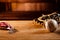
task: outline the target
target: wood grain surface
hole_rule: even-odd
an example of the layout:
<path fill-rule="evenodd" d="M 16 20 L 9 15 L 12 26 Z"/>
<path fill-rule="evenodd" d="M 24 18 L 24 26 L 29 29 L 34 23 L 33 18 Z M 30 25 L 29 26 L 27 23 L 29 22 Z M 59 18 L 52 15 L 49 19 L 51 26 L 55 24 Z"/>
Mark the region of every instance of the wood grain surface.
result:
<path fill-rule="evenodd" d="M 31 20 L 13 20 L 9 21 L 11 20 L 7 21 L 6 20 L 2 22 L 6 22 L 9 24 L 18 31 L 15 33 L 10 34 L 8 30 L 0 30 L 0 40 L 60 40 L 60 34 L 56 33 L 51 33 L 43 27 L 38 27 L 41 25 L 37 24 L 33 24 L 35 23 Z M 1 22 L 3 21 L 0 21 Z"/>

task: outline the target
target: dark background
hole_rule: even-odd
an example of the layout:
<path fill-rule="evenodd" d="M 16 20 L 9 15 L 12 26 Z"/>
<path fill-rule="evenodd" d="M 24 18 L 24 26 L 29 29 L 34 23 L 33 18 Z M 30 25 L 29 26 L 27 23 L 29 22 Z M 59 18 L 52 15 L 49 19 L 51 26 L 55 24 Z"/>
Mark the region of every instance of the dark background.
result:
<path fill-rule="evenodd" d="M 11 9 L 12 9 L 10 4 L 12 3 L 9 3 L 9 2 L 0 2 L 0 18 L 2 20 L 4 19 L 4 20 L 26 20 L 27 19 L 28 20 L 34 19 L 42 15 L 42 14 L 51 14 L 52 12 L 58 11 L 59 12 L 60 11 L 60 0 L 34 0 L 34 1 L 29 1 L 31 3 L 31 2 L 35 2 L 36 3 L 37 2 L 38 3 L 44 2 L 45 3 L 47 2 L 47 3 L 51 3 L 49 4 L 50 6 L 48 7 L 48 9 L 45 10 L 40 10 L 40 11 L 12 11 Z M 8 5 L 6 9 L 6 4 Z M 53 4 L 51 5 L 51 4 Z M 9 4 L 9 5 L 8 4 Z M 10 6 L 9 6 L 10 5 Z M 51 7 L 50 7 L 51 6 Z"/>

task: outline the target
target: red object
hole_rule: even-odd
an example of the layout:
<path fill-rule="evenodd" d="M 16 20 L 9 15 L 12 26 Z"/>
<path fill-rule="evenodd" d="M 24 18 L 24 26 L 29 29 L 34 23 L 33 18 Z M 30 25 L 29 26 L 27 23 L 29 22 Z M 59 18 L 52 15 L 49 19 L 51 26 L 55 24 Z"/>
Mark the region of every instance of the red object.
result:
<path fill-rule="evenodd" d="M 9 33 L 13 33 L 17 31 L 13 28 L 12 27 L 12 26 L 5 22 L 0 22 L 0 30 L 9 30 Z"/>
<path fill-rule="evenodd" d="M 8 26 L 8 24 L 4 22 L 0 22 L 0 27 Z"/>
<path fill-rule="evenodd" d="M 8 29 L 12 28 L 8 23 L 4 22 L 0 22 L 0 29 L 7 29 L 10 28 Z"/>

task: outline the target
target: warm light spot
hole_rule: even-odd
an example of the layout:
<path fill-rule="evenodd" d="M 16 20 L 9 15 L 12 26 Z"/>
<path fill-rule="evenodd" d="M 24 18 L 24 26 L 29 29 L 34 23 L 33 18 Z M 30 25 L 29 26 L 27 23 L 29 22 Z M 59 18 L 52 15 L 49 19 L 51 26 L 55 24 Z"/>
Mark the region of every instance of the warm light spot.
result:
<path fill-rule="evenodd" d="M 46 10 L 48 8 L 48 4 L 46 3 L 12 3 L 12 11 L 35 11 Z"/>

